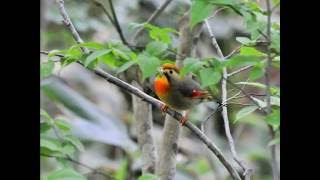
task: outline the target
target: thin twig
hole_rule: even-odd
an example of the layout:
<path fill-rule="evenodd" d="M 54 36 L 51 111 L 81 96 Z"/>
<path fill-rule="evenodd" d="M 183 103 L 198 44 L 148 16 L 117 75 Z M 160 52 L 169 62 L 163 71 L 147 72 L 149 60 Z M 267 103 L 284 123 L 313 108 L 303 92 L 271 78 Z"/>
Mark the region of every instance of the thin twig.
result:
<path fill-rule="evenodd" d="M 239 46 L 230 53 L 226 56 L 225 55 L 225 59 L 229 59 L 231 57 L 241 49 L 241 46 Z"/>
<path fill-rule="evenodd" d="M 105 7 L 100 1 L 95 0 L 94 2 L 97 6 L 101 8 L 107 16 L 109 20 L 114 27 L 116 27 L 115 23 L 113 19 L 110 14 Z"/>
<path fill-rule="evenodd" d="M 135 95 L 141 98 L 147 102 L 151 104 L 160 109 L 163 107 L 164 103 L 146 94 L 138 89 L 123 81 L 100 69 L 101 68 L 96 68 L 92 70 L 94 71 L 94 73 L 103 78 L 109 82 L 114 84 L 126 91 Z M 240 180 L 239 174 L 238 174 L 236 170 L 226 158 L 218 147 L 204 134 L 193 124 L 192 123 L 187 121 L 185 124 L 185 128 L 186 127 L 198 137 L 216 156 L 228 171 L 234 180 L 235 179 Z M 179 113 L 170 108 L 168 108 L 166 112 L 168 114 L 172 116 L 176 121 L 180 121 L 183 116 Z M 60 11 L 61 14 L 64 18 L 68 16 L 65 11 Z M 62 0 L 56 0 L 58 1 L 60 7 L 61 5 L 64 10 L 64 5 Z M 73 30 L 75 31 L 74 26 L 73 29 L 72 29 L 68 26 L 69 30 Z M 80 61 L 76 62 L 80 64 L 84 66 Z M 78 36 L 74 36 L 74 38 L 81 38 Z M 87 53 L 84 49 L 83 52 Z"/>
<path fill-rule="evenodd" d="M 153 12 L 153 13 L 144 24 L 153 22 L 165 9 L 173 0 L 166 0 L 157 10 Z M 133 43 L 139 35 L 140 36 L 144 29 L 144 27 L 140 27 L 136 32 L 133 37 L 132 40 Z"/>
<path fill-rule="evenodd" d="M 112 0 L 109 0 L 109 3 L 112 15 L 113 15 L 113 19 L 115 27 L 117 30 L 119 34 L 121 41 L 122 39 L 123 44 L 128 45 L 129 45 L 123 34 L 123 32 L 120 25 L 116 14 L 115 11 Z"/>
<path fill-rule="evenodd" d="M 209 20 L 213 18 L 221 11 L 228 8 L 229 7 L 222 7 L 218 9 L 214 12 L 214 14 L 207 18 Z"/>
<path fill-rule="evenodd" d="M 243 175 L 245 178 L 246 179 L 250 179 L 250 177 L 252 173 L 253 170 L 245 165 L 245 163 L 239 158 L 235 149 L 234 142 L 230 131 L 228 115 L 228 111 L 226 106 L 223 106 L 222 109 L 222 114 L 224 122 L 225 131 L 228 141 L 233 158 L 242 168 L 243 170 Z M 207 19 L 206 18 L 205 23 L 206 25 L 212 41 L 212 44 L 215 48 L 219 56 L 221 61 L 223 61 L 226 59 L 225 58 L 218 44 L 210 26 Z M 227 80 L 228 76 L 227 69 L 223 67 L 222 91 L 222 101 L 226 101 L 227 99 Z"/>
<path fill-rule="evenodd" d="M 253 65 L 250 65 L 240 68 L 239 69 L 232 72 L 228 74 L 228 77 L 230 77 L 243 71 L 244 71 L 253 67 Z"/>
<path fill-rule="evenodd" d="M 58 3 L 60 14 L 62 15 L 64 24 L 66 25 L 72 34 L 73 38 L 75 39 L 78 44 L 84 43 L 83 42 L 83 41 L 80 36 L 76 29 L 75 28 L 71 20 L 70 19 L 70 18 L 64 7 L 64 0 L 56 0 L 57 5 Z M 87 48 L 83 47 L 81 47 L 82 51 L 85 51 L 83 52 L 87 53 L 90 51 Z"/>
<path fill-rule="evenodd" d="M 42 153 L 40 155 L 45 157 L 54 158 L 61 158 L 67 160 L 71 162 L 79 165 L 88 169 L 92 171 L 91 173 L 95 174 L 99 174 L 104 176 L 105 178 L 110 179 L 116 179 L 113 176 L 106 174 L 100 171 L 98 171 L 98 170 L 83 163 L 71 158 L 72 157 L 66 156 L 68 157 L 63 157 L 51 155 L 46 154 Z"/>

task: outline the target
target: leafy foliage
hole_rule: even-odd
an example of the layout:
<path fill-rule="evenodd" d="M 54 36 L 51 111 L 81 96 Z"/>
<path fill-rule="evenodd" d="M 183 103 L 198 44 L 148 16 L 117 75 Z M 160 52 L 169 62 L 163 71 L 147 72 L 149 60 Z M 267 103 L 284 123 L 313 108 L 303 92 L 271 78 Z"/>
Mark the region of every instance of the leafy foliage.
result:
<path fill-rule="evenodd" d="M 43 156 L 47 157 L 52 157 L 56 159 L 64 168 L 59 169 L 52 172 L 47 175 L 44 179 L 51 180 L 65 179 L 70 180 L 85 180 L 86 178 L 74 170 L 70 164 L 62 160 L 66 158 L 72 157 L 76 150 L 83 151 L 85 150 L 81 142 L 75 137 L 70 134 L 70 125 L 66 121 L 59 119 L 54 119 L 45 111 L 41 108 L 40 113 L 42 120 L 40 124 L 40 151 Z M 54 133 L 56 137 L 51 137 L 50 134 Z"/>

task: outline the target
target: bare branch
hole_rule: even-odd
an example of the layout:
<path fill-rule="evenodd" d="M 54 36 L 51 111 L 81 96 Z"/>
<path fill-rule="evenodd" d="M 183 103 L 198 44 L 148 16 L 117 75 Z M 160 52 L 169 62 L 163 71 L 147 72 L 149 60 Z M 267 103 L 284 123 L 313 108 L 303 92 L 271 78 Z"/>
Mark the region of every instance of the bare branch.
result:
<path fill-rule="evenodd" d="M 71 20 L 70 19 L 70 18 L 64 7 L 64 0 L 56 0 L 57 5 L 58 3 L 60 14 L 62 15 L 64 24 L 66 25 L 72 34 L 73 38 L 75 39 L 78 44 L 84 43 L 83 42 L 83 41 L 80 36 L 76 29 L 75 28 Z M 90 51 L 87 48 L 81 47 L 82 51 L 85 51 L 83 52 L 87 53 Z"/>
<path fill-rule="evenodd" d="M 51 155 L 41 153 L 40 155 L 44 157 L 55 158 L 62 158 L 71 162 L 79 165 L 88 169 L 92 171 L 91 173 L 95 174 L 99 174 L 105 177 L 107 180 L 112 179 L 116 179 L 112 176 L 107 174 L 97 170 L 97 169 L 91 167 L 83 163 L 71 158 L 72 157 L 66 156 L 68 157 L 63 157 Z"/>
<path fill-rule="evenodd" d="M 173 0 L 166 0 L 157 10 L 153 12 L 153 13 L 144 24 L 146 23 L 150 23 L 156 19 L 165 9 Z M 137 37 L 140 36 L 144 29 L 144 27 L 140 27 L 136 32 L 133 37 L 131 41 L 134 42 Z"/>
<path fill-rule="evenodd" d="M 228 8 L 229 7 L 222 7 L 218 9 L 214 12 L 214 14 L 207 18 L 208 20 L 213 18 L 221 11 Z"/>
<path fill-rule="evenodd" d="M 250 179 L 250 177 L 252 173 L 252 169 L 246 166 L 244 162 L 239 158 L 235 149 L 234 142 L 230 131 L 228 115 L 228 110 L 226 106 L 222 106 L 222 114 L 224 122 L 225 131 L 228 141 L 233 158 L 242 168 L 244 172 L 243 171 L 243 176 L 245 176 L 245 179 Z M 210 35 L 211 41 L 212 39 L 212 44 L 215 48 L 217 51 L 219 58 L 220 56 L 221 61 L 223 61 L 226 59 L 225 58 L 218 44 L 210 26 L 207 19 L 206 18 L 205 23 L 206 25 Z M 228 75 L 227 70 L 224 66 L 223 70 L 222 89 L 222 102 L 227 101 L 227 81 Z"/>
<path fill-rule="evenodd" d="M 253 65 L 250 65 L 243 67 L 237 70 L 235 70 L 235 71 L 228 74 L 228 77 L 230 77 L 241 72 L 251 68 L 253 67 Z"/>
<path fill-rule="evenodd" d="M 109 0 L 109 3 L 110 7 L 113 17 L 113 19 L 115 27 L 117 30 L 119 34 L 121 41 L 122 39 L 123 44 L 128 45 L 129 45 L 125 38 L 123 34 L 123 32 L 120 25 L 116 14 L 114 8 L 112 0 Z"/>
<path fill-rule="evenodd" d="M 105 7 L 100 1 L 96 0 L 94 0 L 94 3 L 103 10 L 103 11 L 107 16 L 109 20 L 114 27 L 116 27 L 115 23 L 113 19 L 110 14 Z"/>
<path fill-rule="evenodd" d="M 230 53 L 226 56 L 225 55 L 225 59 L 229 59 L 231 57 L 236 53 L 239 52 L 240 48 L 241 50 L 241 46 L 239 46 Z"/>

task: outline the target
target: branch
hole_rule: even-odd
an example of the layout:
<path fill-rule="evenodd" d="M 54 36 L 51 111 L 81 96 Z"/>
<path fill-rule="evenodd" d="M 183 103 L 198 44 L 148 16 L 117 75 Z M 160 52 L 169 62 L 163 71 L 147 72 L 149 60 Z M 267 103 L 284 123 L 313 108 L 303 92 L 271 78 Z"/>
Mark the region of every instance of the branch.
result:
<path fill-rule="evenodd" d="M 129 84 L 113 76 L 106 72 L 105 72 L 99 68 L 95 68 L 94 70 L 93 68 L 94 73 L 103 78 L 109 82 L 117 86 L 130 93 L 135 95 L 140 98 L 149 103 L 160 109 L 164 104 L 160 101 L 146 94 L 137 88 L 132 86 Z M 196 136 L 213 152 L 228 171 L 234 180 L 235 179 L 240 180 L 240 178 L 237 172 L 231 164 L 231 163 L 227 161 L 227 160 L 219 148 L 204 134 L 193 124 L 192 123 L 187 121 L 185 124 L 185 128 L 186 127 Z M 168 108 L 166 112 L 168 114 L 172 116 L 178 123 L 183 116 L 179 113 L 170 108 Z M 61 0 L 56 0 L 59 4 L 64 9 L 63 1 Z M 65 18 L 66 13 L 64 13 L 60 11 L 61 15 Z M 81 62 L 77 62 L 83 66 L 84 66 Z M 80 38 L 81 37 L 77 36 L 73 38 Z M 75 30 L 74 28 L 73 26 L 73 30 Z M 83 51 L 86 53 L 84 49 Z M 71 30 L 70 27 L 69 30 Z"/>
<path fill-rule="evenodd" d="M 271 112 L 271 101 L 270 82 L 270 71 L 272 64 L 271 50 L 270 46 L 271 42 L 271 20 L 272 12 L 271 5 L 269 0 L 266 0 L 267 12 L 268 16 L 267 17 L 267 35 L 270 40 L 267 50 L 267 64 L 265 72 L 265 76 L 266 94 L 266 112 L 268 116 Z M 274 180 L 280 179 L 280 175 L 278 171 L 277 163 L 276 158 L 276 145 L 272 145 L 271 148 L 271 163 L 273 175 Z M 269 127 L 272 138 L 274 138 L 275 134 L 275 133 L 272 127 L 269 124 Z"/>
<path fill-rule="evenodd" d="M 40 155 L 45 157 L 54 158 L 61 158 L 67 160 L 71 162 L 79 165 L 88 169 L 92 171 L 91 173 L 98 174 L 102 175 L 103 176 L 108 179 L 116 179 L 113 176 L 109 175 L 97 170 L 96 169 L 89 166 L 83 163 L 73 159 L 71 157 L 67 156 L 68 157 L 63 157 L 51 155 L 41 153 Z"/>
<path fill-rule="evenodd" d="M 241 72 L 251 68 L 253 67 L 253 65 L 249 65 L 244 67 L 237 69 L 239 70 L 235 70 L 235 71 L 228 74 L 227 76 L 230 77 Z"/>
<path fill-rule="evenodd" d="M 129 45 L 125 38 L 123 34 L 123 32 L 120 25 L 116 14 L 114 8 L 112 0 L 109 0 L 109 3 L 113 17 L 113 19 L 115 27 L 116 28 L 123 43 L 124 44 L 128 46 Z"/>
<path fill-rule="evenodd" d="M 63 18 L 63 22 L 68 28 L 72 34 L 73 38 L 75 39 L 78 44 L 84 43 L 83 42 L 83 41 L 80 36 L 76 29 L 75 28 L 71 20 L 64 7 L 64 0 L 56 0 L 57 5 L 58 3 L 60 14 L 61 14 Z M 81 47 L 82 51 L 86 53 L 89 53 L 89 50 L 87 48 Z"/>
<path fill-rule="evenodd" d="M 164 10 L 172 1 L 173 0 L 166 0 L 157 10 L 153 12 L 153 13 L 144 24 L 146 23 L 150 23 L 156 19 Z M 140 27 L 136 32 L 131 41 L 134 42 L 137 37 L 140 36 L 144 29 L 144 27 Z"/>
<path fill-rule="evenodd" d="M 235 53 L 239 52 L 239 51 L 241 48 L 241 46 L 240 46 L 235 49 L 230 53 L 226 56 L 225 57 L 224 59 L 228 59 L 234 55 Z"/>
<path fill-rule="evenodd" d="M 110 14 L 105 7 L 100 1 L 95 0 L 94 2 L 97 6 L 101 8 L 107 16 L 109 20 L 114 27 L 116 27 L 115 23 L 113 19 Z"/>
<path fill-rule="evenodd" d="M 174 179 L 176 168 L 176 158 L 179 134 L 180 134 L 180 126 L 178 122 L 172 120 L 172 117 L 166 115 L 162 139 L 159 152 L 159 159 L 157 168 L 156 173 L 161 179 Z M 193 34 L 189 26 L 189 13 L 187 12 L 181 17 L 179 24 L 179 41 L 178 54 L 181 54 L 185 56 L 190 56 L 193 43 Z M 184 58 L 180 56 L 176 56 L 176 65 L 178 68 L 182 67 Z"/>
<path fill-rule="evenodd" d="M 145 93 L 121 80 L 98 68 L 97 67 L 94 71 L 95 73 L 109 82 L 114 84 L 130 93 L 134 94 L 135 95 L 156 107 L 160 109 L 164 104 L 160 101 L 146 94 Z M 204 134 L 193 124 L 187 121 L 185 125 L 188 129 L 198 137 L 203 143 L 207 145 L 210 150 L 215 154 L 220 161 L 226 168 L 229 172 L 235 179 L 239 179 L 236 171 L 232 166 L 226 159 L 219 148 Z M 173 117 L 178 123 L 183 116 L 179 113 L 170 108 L 169 107 L 166 113 Z"/>
<path fill-rule="evenodd" d="M 222 106 L 222 114 L 224 122 L 225 131 L 228 141 L 233 158 L 242 168 L 244 172 L 243 171 L 243 176 L 245 176 L 245 179 L 250 179 L 250 177 L 252 173 L 253 170 L 245 165 L 245 163 L 240 159 L 239 158 L 235 149 L 234 142 L 230 131 L 228 115 L 228 110 L 226 106 Z M 209 32 L 211 40 L 212 40 L 212 44 L 215 48 L 217 51 L 219 58 L 220 56 L 221 61 L 223 61 L 226 59 L 225 58 L 218 44 L 210 26 L 207 19 L 206 18 L 205 23 L 207 28 Z M 227 70 L 224 66 L 223 71 L 222 90 L 222 102 L 227 101 L 227 81 L 228 75 Z"/>

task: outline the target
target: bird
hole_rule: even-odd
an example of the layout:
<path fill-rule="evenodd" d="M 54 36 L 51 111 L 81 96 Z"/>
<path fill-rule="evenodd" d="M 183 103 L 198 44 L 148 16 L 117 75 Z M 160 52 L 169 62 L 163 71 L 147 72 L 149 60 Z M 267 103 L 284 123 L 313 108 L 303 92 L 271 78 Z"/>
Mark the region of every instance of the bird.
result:
<path fill-rule="evenodd" d="M 174 64 L 168 63 L 164 63 L 159 67 L 160 73 L 154 78 L 153 88 L 155 93 L 158 97 L 158 98 L 165 104 L 161 106 L 161 111 L 166 112 L 169 107 L 175 110 L 188 110 L 203 102 L 207 100 L 212 100 L 212 95 L 207 91 L 201 88 L 199 83 L 193 80 L 191 76 L 183 76 L 185 77 L 180 76 L 180 69 Z M 189 110 L 186 115 L 180 120 L 182 127 L 186 123 Z"/>

